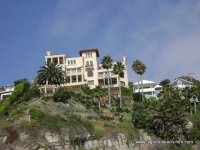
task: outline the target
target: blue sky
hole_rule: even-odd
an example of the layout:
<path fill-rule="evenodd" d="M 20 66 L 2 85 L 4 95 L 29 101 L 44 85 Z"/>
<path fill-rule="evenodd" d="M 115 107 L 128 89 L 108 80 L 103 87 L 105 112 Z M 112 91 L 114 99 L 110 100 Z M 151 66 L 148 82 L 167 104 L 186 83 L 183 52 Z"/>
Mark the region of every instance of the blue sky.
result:
<path fill-rule="evenodd" d="M 36 0 L 32 1 L 22 0 L 15 1 L 1 0 L 0 3 L 0 62 L 1 66 L 0 77 L 0 86 L 12 84 L 14 80 L 25 77 L 31 80 L 36 76 L 36 72 L 44 63 L 44 57 L 48 49 L 55 53 L 66 53 L 71 56 L 78 56 L 79 50 L 90 48 L 99 48 L 101 58 L 106 55 L 111 55 L 114 60 L 119 60 L 123 54 L 127 56 L 128 73 L 130 81 L 136 81 L 136 75 L 131 69 L 131 64 L 135 59 L 139 59 L 148 66 L 143 78 L 150 80 L 160 81 L 167 78 L 171 80 L 182 75 L 187 75 L 192 72 L 197 79 L 200 79 L 200 71 L 199 67 L 200 61 L 200 1 L 196 0 L 167 0 L 163 1 L 159 0 L 127 0 L 123 1 L 117 0 L 44 0 Z"/>

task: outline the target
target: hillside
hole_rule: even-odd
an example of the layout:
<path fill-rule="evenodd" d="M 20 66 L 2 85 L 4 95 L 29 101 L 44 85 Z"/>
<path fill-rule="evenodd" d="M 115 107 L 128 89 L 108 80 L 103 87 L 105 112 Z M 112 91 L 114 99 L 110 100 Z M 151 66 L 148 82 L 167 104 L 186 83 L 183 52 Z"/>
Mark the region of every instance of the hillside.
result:
<path fill-rule="evenodd" d="M 134 143 L 139 136 L 138 131 L 132 127 L 131 120 L 131 112 L 127 110 L 117 115 L 117 111 L 114 109 L 111 110 L 103 108 L 99 111 L 100 110 L 87 109 L 85 105 L 79 102 L 71 100 L 67 103 L 48 101 L 44 99 L 38 99 L 34 98 L 27 102 L 20 103 L 6 111 L 1 115 L 0 122 L 0 141 L 1 147 L 13 149 L 65 149 L 80 148 L 87 149 L 117 147 L 121 146 L 125 149 L 129 149 L 136 146 Z M 123 119 L 120 115 L 124 115 Z"/>

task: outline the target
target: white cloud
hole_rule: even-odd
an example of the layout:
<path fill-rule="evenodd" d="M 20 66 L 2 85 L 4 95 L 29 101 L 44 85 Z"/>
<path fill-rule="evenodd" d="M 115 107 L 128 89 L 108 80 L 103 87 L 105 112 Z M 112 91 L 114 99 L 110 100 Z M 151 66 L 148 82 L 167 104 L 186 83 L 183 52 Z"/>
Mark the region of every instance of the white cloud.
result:
<path fill-rule="evenodd" d="M 147 65 L 147 70 L 145 74 L 145 78 L 159 81 L 166 78 L 174 79 L 176 77 L 180 75 L 184 75 L 190 72 L 194 72 L 196 77 L 200 79 L 200 72 L 198 68 L 200 52 L 200 19 L 200 1 L 181 1 L 177 2 L 171 1 L 142 1 L 129 1 L 117 3 L 114 1 L 109 2 L 105 1 L 101 2 L 95 1 L 70 1 L 60 0 L 54 11 L 44 21 L 41 27 L 41 31 L 44 37 L 51 42 L 60 42 L 67 50 L 70 46 L 75 48 L 87 48 L 98 47 L 101 51 L 102 55 L 110 54 L 115 59 L 123 55 L 127 55 L 128 60 L 129 74 L 130 80 L 136 81 L 136 75 L 132 72 L 131 67 L 133 60 L 140 59 Z"/>

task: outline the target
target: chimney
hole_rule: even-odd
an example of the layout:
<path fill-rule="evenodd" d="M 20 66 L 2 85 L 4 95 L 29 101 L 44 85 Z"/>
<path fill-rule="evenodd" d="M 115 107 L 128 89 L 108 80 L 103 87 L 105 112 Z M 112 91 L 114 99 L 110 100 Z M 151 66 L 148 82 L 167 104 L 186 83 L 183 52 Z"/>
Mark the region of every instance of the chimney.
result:
<path fill-rule="evenodd" d="M 126 62 L 126 56 L 123 55 L 122 60 L 124 62 Z"/>
<path fill-rule="evenodd" d="M 51 56 L 51 51 L 49 49 L 47 52 L 47 56 Z"/>

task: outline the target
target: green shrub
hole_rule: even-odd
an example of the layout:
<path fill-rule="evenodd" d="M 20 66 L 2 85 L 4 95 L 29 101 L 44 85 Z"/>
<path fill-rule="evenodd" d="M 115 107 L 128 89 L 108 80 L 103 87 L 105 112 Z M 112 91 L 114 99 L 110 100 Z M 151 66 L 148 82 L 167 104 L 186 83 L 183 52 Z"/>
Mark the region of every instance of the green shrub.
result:
<path fill-rule="evenodd" d="M 123 96 L 132 96 L 132 93 L 129 88 L 123 87 L 122 85 L 121 90 L 122 97 Z"/>
<path fill-rule="evenodd" d="M 58 90 L 58 92 L 57 90 L 53 96 L 54 101 L 57 102 L 64 102 L 64 103 L 68 102 L 68 100 L 72 97 L 73 93 L 74 92 L 68 91 L 70 90 L 66 87 L 60 87 Z"/>
<path fill-rule="evenodd" d="M 21 83 L 20 83 L 16 85 L 14 90 L 12 94 L 9 98 L 11 102 L 11 104 L 19 100 L 19 98 L 20 98 L 26 93 L 29 88 L 29 83 L 27 82 L 23 82 Z"/>
<path fill-rule="evenodd" d="M 40 91 L 38 87 L 37 86 L 33 86 L 25 92 L 23 96 L 23 100 L 26 101 L 30 100 L 32 98 L 36 98 L 40 97 Z"/>
<path fill-rule="evenodd" d="M 71 131 L 75 131 L 77 129 L 82 129 L 83 131 L 87 130 L 88 132 L 93 133 L 94 131 L 94 127 L 89 121 L 85 120 L 84 120 L 80 117 L 76 115 L 72 114 L 67 114 L 65 119 L 59 115 L 52 115 L 46 114 L 40 110 L 35 108 L 30 110 L 31 119 L 35 119 L 37 122 L 37 124 L 48 128 L 53 129 L 67 128 Z"/>
<path fill-rule="evenodd" d="M 8 126 L 9 124 L 8 120 L 7 122 L 7 117 L 0 115 L 0 128 L 3 128 Z"/>
<path fill-rule="evenodd" d="M 140 102 L 141 103 L 136 103 L 133 108 L 133 113 L 132 120 L 135 127 L 140 128 L 147 129 L 147 131 L 150 127 L 150 123 L 151 125 L 152 120 L 151 116 L 150 116 L 148 111 L 144 103 Z"/>
<path fill-rule="evenodd" d="M 199 111 L 196 115 L 192 116 L 191 120 L 193 124 L 193 127 L 190 133 L 187 138 L 189 139 L 187 140 L 194 140 L 192 141 L 199 140 L 200 140 L 200 113 Z"/>
<path fill-rule="evenodd" d="M 14 109 L 11 113 L 11 114 L 14 118 L 18 118 L 22 115 L 23 111 L 22 109 Z"/>
<path fill-rule="evenodd" d="M 44 114 L 45 116 L 44 112 L 38 109 L 32 108 L 34 109 L 30 109 L 29 114 L 30 114 L 32 119 L 40 120 L 40 119 L 44 118 Z"/>
<path fill-rule="evenodd" d="M 133 100 L 136 102 L 141 102 L 142 100 L 142 93 L 134 93 L 133 96 Z"/>
<path fill-rule="evenodd" d="M 10 99 L 7 99 L 1 102 L 0 103 L 0 113 L 1 113 L 5 110 L 10 106 Z"/>
<path fill-rule="evenodd" d="M 104 127 L 96 125 L 94 127 L 94 133 L 96 138 L 99 139 L 105 136 L 106 132 Z"/>

